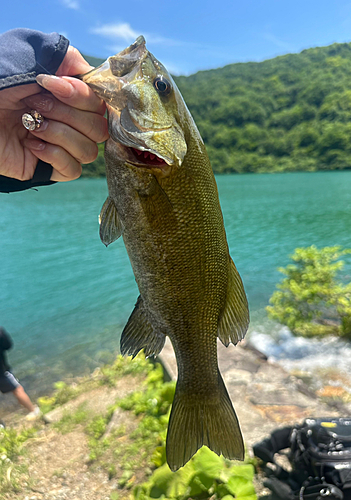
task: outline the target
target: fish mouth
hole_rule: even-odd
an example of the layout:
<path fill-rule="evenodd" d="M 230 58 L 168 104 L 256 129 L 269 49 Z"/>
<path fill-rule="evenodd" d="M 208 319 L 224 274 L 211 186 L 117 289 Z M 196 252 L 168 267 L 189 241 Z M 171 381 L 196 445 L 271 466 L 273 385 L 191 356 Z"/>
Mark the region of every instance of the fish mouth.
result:
<path fill-rule="evenodd" d="M 107 103 L 114 104 L 118 110 L 118 98 L 115 103 L 116 94 L 127 84 L 128 76 L 134 72 L 137 72 L 140 64 L 146 59 L 149 53 L 145 45 L 145 40 L 143 36 L 139 36 L 134 43 L 114 56 L 109 57 L 104 63 L 84 74 L 74 76 L 90 86 L 93 91 L 102 99 Z"/>
<path fill-rule="evenodd" d="M 147 150 L 143 150 L 133 147 L 129 147 L 123 146 L 127 154 L 127 162 L 132 164 L 137 167 L 142 168 L 157 168 L 161 169 L 169 166 L 169 164 L 162 158 L 157 155 L 153 152 Z"/>
<path fill-rule="evenodd" d="M 168 128 L 151 129 L 142 126 L 134 120 L 129 112 L 127 107 L 120 112 L 107 105 L 109 120 L 109 127 L 110 139 L 119 145 L 119 150 L 121 154 L 121 158 L 128 163 L 140 168 L 156 168 L 160 169 L 172 166 L 175 160 L 172 156 L 171 152 L 166 150 L 160 151 L 157 150 L 157 143 L 153 139 L 155 132 L 160 133 L 167 132 Z"/>

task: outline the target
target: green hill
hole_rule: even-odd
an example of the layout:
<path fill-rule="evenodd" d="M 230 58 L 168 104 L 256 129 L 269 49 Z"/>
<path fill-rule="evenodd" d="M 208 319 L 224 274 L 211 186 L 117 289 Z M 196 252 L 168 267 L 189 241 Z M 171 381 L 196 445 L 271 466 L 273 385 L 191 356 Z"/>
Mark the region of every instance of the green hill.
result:
<path fill-rule="evenodd" d="M 94 57 L 85 55 L 82 56 L 87 60 L 87 61 L 90 65 L 96 67 L 100 65 L 104 62 L 104 59 Z"/>
<path fill-rule="evenodd" d="M 218 173 L 235 172 L 263 172 L 346 169 L 351 167 L 351 44 L 346 43 L 305 50 L 299 54 L 290 54 L 259 63 L 237 63 L 213 70 L 199 72 L 187 77 L 175 77 L 176 81 L 206 143 L 214 171 Z"/>

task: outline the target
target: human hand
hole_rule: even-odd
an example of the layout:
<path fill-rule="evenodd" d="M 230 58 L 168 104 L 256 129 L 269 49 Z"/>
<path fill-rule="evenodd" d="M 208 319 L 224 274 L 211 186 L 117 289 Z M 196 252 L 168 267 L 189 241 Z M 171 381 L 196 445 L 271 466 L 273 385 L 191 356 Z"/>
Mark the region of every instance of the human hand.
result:
<path fill-rule="evenodd" d="M 80 177 L 82 169 L 81 163 L 89 163 L 96 159 L 98 152 L 97 143 L 108 139 L 107 121 L 104 117 L 105 105 L 84 82 L 70 76 L 88 72 L 91 68 L 78 51 L 70 45 L 62 63 L 55 75 L 40 75 L 36 78 L 39 84 L 22 85 L 0 91 L 0 175 L 22 180 L 32 179 L 39 158 L 53 166 L 51 181 L 67 181 Z M 38 111 L 46 118 L 40 128 L 33 131 L 26 130 L 22 124 L 22 114 L 33 109 Z"/>

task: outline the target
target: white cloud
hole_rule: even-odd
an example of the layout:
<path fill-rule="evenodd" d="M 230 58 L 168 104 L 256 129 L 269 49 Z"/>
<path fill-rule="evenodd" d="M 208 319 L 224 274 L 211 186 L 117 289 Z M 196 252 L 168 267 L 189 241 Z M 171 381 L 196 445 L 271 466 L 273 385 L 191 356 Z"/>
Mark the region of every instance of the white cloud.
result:
<path fill-rule="evenodd" d="M 140 33 L 136 32 L 130 25 L 129 23 L 120 23 L 118 24 L 106 24 L 99 27 L 93 28 L 90 31 L 95 34 L 101 35 L 108 38 L 113 39 L 122 39 L 128 42 L 132 41 L 138 37 Z"/>
<path fill-rule="evenodd" d="M 129 43 L 135 40 L 139 35 L 143 34 L 148 44 L 152 44 L 157 45 L 161 44 L 169 46 L 180 46 L 189 45 L 185 42 L 184 42 L 152 34 L 152 33 L 139 32 L 132 28 L 129 23 L 116 23 L 114 24 L 105 24 L 91 29 L 90 32 L 99 35 L 103 36 L 111 40 L 122 39 L 126 42 Z"/>
<path fill-rule="evenodd" d="M 70 9 L 77 10 L 79 10 L 80 6 L 78 1 L 76 0 L 60 0 L 62 5 Z"/>
<path fill-rule="evenodd" d="M 205 53 L 221 59 L 228 59 L 228 54 L 226 55 L 223 51 L 209 45 L 204 45 L 203 43 L 183 41 L 164 37 L 154 33 L 140 32 L 135 29 L 127 22 L 123 23 L 110 23 L 90 28 L 90 33 L 101 36 L 109 40 L 106 49 L 109 53 L 117 53 L 121 51 L 125 48 L 125 44 L 129 44 L 135 41 L 138 36 L 143 35 L 146 40 L 148 49 L 150 45 L 153 52 L 152 46 L 161 45 L 164 47 L 177 47 L 186 50 L 195 50 L 201 54 Z M 170 72 L 175 75 L 184 74 L 189 73 L 177 65 L 170 63 L 166 64 L 162 61 Z"/>

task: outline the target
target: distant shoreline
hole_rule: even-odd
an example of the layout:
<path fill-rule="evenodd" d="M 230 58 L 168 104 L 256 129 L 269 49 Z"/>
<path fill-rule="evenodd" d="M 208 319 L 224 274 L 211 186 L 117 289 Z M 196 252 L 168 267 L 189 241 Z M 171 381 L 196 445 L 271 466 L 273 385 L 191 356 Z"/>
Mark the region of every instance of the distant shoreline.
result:
<path fill-rule="evenodd" d="M 242 172 L 234 171 L 236 170 L 230 171 L 226 171 L 218 172 L 213 170 L 214 175 L 222 176 L 233 175 L 241 176 L 246 175 L 263 175 L 267 174 L 271 175 L 276 174 L 298 174 L 305 173 L 312 174 L 319 173 L 342 172 L 351 171 L 351 166 L 343 169 L 327 169 L 305 170 L 292 170 L 270 171 Z M 102 174 L 96 176 L 85 173 L 85 167 L 84 165 L 82 174 L 80 178 L 83 179 L 106 179 L 106 175 Z"/>

